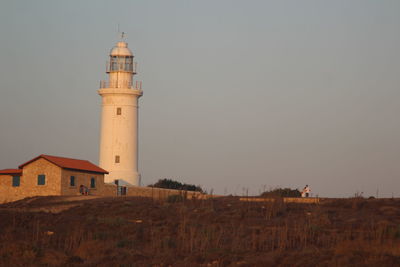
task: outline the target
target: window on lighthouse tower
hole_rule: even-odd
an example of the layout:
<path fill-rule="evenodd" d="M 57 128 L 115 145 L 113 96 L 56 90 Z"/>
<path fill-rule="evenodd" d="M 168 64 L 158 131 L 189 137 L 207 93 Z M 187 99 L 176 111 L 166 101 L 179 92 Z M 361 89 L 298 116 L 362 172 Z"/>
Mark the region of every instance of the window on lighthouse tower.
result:
<path fill-rule="evenodd" d="M 115 163 L 120 163 L 120 157 L 121 156 L 117 155 L 115 157 Z"/>
<path fill-rule="evenodd" d="M 119 107 L 118 106 L 116 114 L 119 115 L 123 114 L 122 113 L 122 109 L 123 108 Z"/>

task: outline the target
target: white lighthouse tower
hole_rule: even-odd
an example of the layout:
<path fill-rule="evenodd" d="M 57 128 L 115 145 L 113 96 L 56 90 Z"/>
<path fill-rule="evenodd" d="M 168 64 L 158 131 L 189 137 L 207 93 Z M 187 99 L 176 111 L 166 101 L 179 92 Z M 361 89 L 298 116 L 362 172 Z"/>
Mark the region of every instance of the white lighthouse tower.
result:
<path fill-rule="evenodd" d="M 140 185 L 140 175 L 138 171 L 138 99 L 143 94 L 141 86 L 141 82 L 133 81 L 133 77 L 136 73 L 136 63 L 133 62 L 133 55 L 128 47 L 127 43 L 121 40 L 110 50 L 110 58 L 107 64 L 106 71 L 108 75 L 108 81 L 101 81 L 98 92 L 102 99 L 101 127 L 100 140 L 100 150 L 99 165 L 110 173 L 105 176 L 105 182 L 110 183 L 114 183 L 116 179 L 123 184 Z"/>

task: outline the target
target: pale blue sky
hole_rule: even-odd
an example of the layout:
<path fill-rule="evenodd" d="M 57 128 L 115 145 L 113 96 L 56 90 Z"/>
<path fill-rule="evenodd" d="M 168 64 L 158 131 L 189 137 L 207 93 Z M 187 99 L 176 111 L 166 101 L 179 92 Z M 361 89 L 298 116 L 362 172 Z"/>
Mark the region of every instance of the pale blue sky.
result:
<path fill-rule="evenodd" d="M 86 159 L 98 163 L 100 99 L 96 92 L 100 80 L 105 78 L 105 64 L 109 51 L 117 40 L 117 25 L 127 33 L 127 40 L 139 65 L 138 80 L 143 80 L 144 94 L 140 101 L 140 169 L 145 185 L 165 177 L 201 185 L 218 193 L 242 194 L 244 188 L 255 194 L 266 188 L 279 186 L 297 188 L 310 184 L 314 193 L 323 196 L 350 196 L 363 191 L 365 196 L 374 195 L 379 187 L 379 196 L 400 196 L 400 1 L 337 0 L 333 1 L 250 1 L 36 1 L 0 0 L 0 168 L 13 168 L 41 153 Z"/>

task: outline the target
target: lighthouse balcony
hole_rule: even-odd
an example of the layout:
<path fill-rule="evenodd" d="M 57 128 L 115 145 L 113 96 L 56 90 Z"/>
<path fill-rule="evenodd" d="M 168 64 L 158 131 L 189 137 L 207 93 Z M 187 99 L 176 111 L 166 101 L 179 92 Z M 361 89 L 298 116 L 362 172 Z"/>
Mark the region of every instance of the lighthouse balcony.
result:
<path fill-rule="evenodd" d="M 127 88 L 135 90 L 142 90 L 142 82 L 140 81 L 135 81 L 131 82 L 123 81 L 112 82 L 108 81 L 100 81 L 100 89 L 105 88 Z"/>

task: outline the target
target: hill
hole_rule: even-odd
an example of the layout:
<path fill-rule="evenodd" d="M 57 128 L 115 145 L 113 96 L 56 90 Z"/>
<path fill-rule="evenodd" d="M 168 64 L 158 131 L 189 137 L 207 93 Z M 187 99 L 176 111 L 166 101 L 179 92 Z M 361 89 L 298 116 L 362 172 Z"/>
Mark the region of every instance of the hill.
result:
<path fill-rule="evenodd" d="M 216 199 L 183 201 L 179 198 L 168 201 L 155 201 L 149 198 L 122 197 L 118 198 L 56 197 L 38 197 L 0 205 L 0 266 L 206 266 L 210 267 L 225 266 L 400 266 L 400 199 L 364 199 L 360 198 L 348 199 L 325 200 L 318 204 L 283 203 L 282 199 L 277 199 L 273 202 L 244 202 L 235 197 L 225 197 Z"/>

